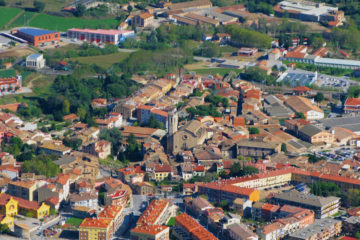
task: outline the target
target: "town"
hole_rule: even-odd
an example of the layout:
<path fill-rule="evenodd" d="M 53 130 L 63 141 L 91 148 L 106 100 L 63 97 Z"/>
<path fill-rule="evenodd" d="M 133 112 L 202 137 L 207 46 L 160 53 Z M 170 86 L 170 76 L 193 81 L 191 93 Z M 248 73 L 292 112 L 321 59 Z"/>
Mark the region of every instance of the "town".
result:
<path fill-rule="evenodd" d="M 0 239 L 159 240 L 273 240 L 284 239 L 295 240 L 360 239 L 360 2 L 286 0 L 282 1 L 218 0 L 169 1 L 81 0 L 0 0 Z"/>

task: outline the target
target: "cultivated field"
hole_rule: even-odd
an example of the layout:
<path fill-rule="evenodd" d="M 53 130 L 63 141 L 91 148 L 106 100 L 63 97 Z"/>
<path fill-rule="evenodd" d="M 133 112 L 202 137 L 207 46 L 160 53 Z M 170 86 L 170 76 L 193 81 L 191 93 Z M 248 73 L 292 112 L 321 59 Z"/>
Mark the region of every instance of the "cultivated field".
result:
<path fill-rule="evenodd" d="M 21 15 L 16 18 L 10 25 L 9 28 L 12 28 L 22 26 L 27 26 L 29 23 L 31 19 L 36 13 L 34 12 L 24 11 Z"/>
<path fill-rule="evenodd" d="M 79 57 L 68 59 L 65 60 L 69 61 L 76 61 L 80 63 L 87 64 L 92 65 L 90 64 L 95 64 L 99 66 L 100 67 L 107 69 L 113 65 L 113 64 L 118 63 L 125 59 L 129 54 L 130 53 L 121 52 L 116 53 L 106 55 L 94 56 L 83 57 Z"/>
<path fill-rule="evenodd" d="M 0 7 L 0 28 L 4 27 L 6 24 L 18 14 L 21 12 L 21 9 L 17 8 L 8 8 Z"/>

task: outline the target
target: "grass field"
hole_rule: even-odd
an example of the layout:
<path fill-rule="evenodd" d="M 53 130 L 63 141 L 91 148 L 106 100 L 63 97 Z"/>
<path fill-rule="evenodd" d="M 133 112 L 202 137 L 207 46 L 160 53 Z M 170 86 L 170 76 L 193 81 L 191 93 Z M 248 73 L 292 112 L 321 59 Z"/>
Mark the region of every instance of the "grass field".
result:
<path fill-rule="evenodd" d="M 16 17 L 16 20 L 10 24 L 9 28 L 17 27 L 22 26 L 27 26 L 30 20 L 36 13 L 34 12 L 25 11 L 25 12 L 21 14 L 17 19 Z"/>
<path fill-rule="evenodd" d="M 66 222 L 66 224 L 73 225 L 71 226 L 79 227 L 79 226 L 83 220 L 84 219 L 73 217 L 69 218 Z"/>
<path fill-rule="evenodd" d="M 40 13 L 31 20 L 29 24 L 30 26 L 52 30 L 65 31 L 70 28 L 106 28 L 117 27 L 118 23 L 117 19 L 112 18 L 106 19 L 81 19 L 73 17 L 63 17 L 53 16 L 41 13 Z"/>
<path fill-rule="evenodd" d="M 66 59 L 68 61 L 77 61 L 80 63 L 87 64 L 92 65 L 90 64 L 95 64 L 101 67 L 106 69 L 110 67 L 115 63 L 121 62 L 123 60 L 130 54 L 128 53 L 123 52 L 119 52 L 117 53 L 97 56 L 81 57 Z"/>
<path fill-rule="evenodd" d="M 219 68 L 210 68 L 206 69 L 196 69 L 190 70 L 197 73 L 198 74 L 205 74 L 214 75 L 218 74 L 222 76 L 233 71 L 238 74 L 242 72 L 242 70 L 241 69 L 237 69 Z"/>
<path fill-rule="evenodd" d="M 8 8 L 0 7 L 0 28 L 3 27 L 21 11 L 21 9 L 17 8 Z"/>
<path fill-rule="evenodd" d="M 45 3 L 45 11 L 60 11 L 62 8 L 63 7 L 72 2 L 74 2 L 74 0 L 40 0 Z M 7 5 L 15 6 L 17 2 L 18 4 L 19 2 L 22 4 L 17 6 L 24 8 L 33 8 L 33 0 L 20 0 L 22 1 L 16 0 L 7 0 L 5 1 L 9 4 Z"/>

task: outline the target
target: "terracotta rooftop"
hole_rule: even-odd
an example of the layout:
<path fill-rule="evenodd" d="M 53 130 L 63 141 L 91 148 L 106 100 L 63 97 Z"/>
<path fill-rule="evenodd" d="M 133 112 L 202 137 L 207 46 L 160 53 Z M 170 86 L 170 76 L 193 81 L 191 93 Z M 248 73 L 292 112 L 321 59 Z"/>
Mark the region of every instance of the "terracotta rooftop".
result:
<path fill-rule="evenodd" d="M 163 231 L 170 228 L 168 226 L 156 225 L 145 225 L 143 226 L 138 226 L 132 229 L 131 232 L 135 232 L 145 234 L 154 236 Z"/>
<path fill-rule="evenodd" d="M 168 205 L 169 205 L 169 202 L 164 200 L 153 200 L 146 209 L 140 217 L 137 223 L 138 226 L 147 225 L 154 225 L 158 219 L 158 218 L 162 212 L 163 213 Z"/>
<path fill-rule="evenodd" d="M 105 228 L 105 229 L 109 227 L 113 220 L 111 219 L 101 219 L 89 218 L 85 218 L 80 225 L 80 228 Z"/>
<path fill-rule="evenodd" d="M 105 218 L 114 219 L 119 213 L 122 209 L 122 206 L 106 205 L 103 210 L 102 210 L 98 216 L 98 218 Z"/>

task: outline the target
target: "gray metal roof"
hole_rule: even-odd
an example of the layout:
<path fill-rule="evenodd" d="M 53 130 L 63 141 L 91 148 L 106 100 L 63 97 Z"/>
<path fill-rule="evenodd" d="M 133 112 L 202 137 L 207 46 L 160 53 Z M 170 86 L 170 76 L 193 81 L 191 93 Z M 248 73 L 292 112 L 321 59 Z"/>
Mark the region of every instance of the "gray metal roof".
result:
<path fill-rule="evenodd" d="M 319 133 L 323 130 L 313 125 L 309 124 L 306 125 L 299 130 L 300 133 L 306 136 L 310 137 L 315 135 Z"/>
<path fill-rule="evenodd" d="M 345 66 L 356 66 L 360 67 L 360 61 L 352 60 L 339 59 L 325 58 L 317 58 L 319 59 L 315 59 L 315 63 L 326 64 L 347 65 Z"/>

